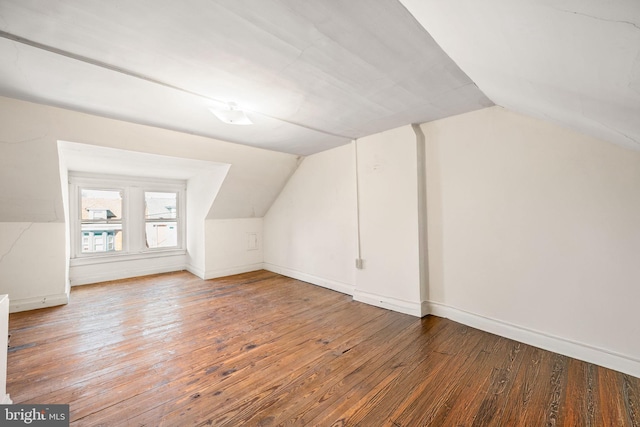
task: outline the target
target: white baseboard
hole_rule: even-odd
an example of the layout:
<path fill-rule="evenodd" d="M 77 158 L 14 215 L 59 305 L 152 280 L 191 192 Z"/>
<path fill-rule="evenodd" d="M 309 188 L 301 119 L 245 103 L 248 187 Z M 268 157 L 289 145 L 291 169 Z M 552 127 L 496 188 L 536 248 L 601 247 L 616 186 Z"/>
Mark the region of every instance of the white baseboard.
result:
<path fill-rule="evenodd" d="M 204 275 L 204 279 L 207 280 L 222 277 L 250 272 L 259 270 L 263 269 L 263 263 L 256 263 L 252 264 L 222 269 L 212 270 L 206 271 Z"/>
<path fill-rule="evenodd" d="M 417 302 L 412 302 L 362 291 L 355 289 L 353 295 L 353 299 L 360 302 L 406 314 L 418 317 L 423 317 L 421 304 Z"/>
<path fill-rule="evenodd" d="M 353 295 L 354 290 L 354 286 L 346 283 L 320 277 L 294 270 L 289 268 L 283 267 L 268 263 L 263 263 L 263 269 L 279 274 L 299 280 L 326 288 L 349 295 Z"/>
<path fill-rule="evenodd" d="M 205 270 L 195 266 L 189 264 L 185 266 L 185 270 L 186 270 L 191 273 L 200 278 L 203 279 L 205 278 Z"/>
<path fill-rule="evenodd" d="M 11 399 L 9 394 L 6 394 L 0 403 L 2 405 L 10 405 L 13 403 Z"/>
<path fill-rule="evenodd" d="M 421 304 L 375 294 L 357 290 L 353 285 L 313 275 L 288 268 L 268 263 L 264 263 L 263 268 L 269 271 L 299 280 L 326 288 L 352 296 L 354 300 L 360 302 L 379 307 L 419 317 L 423 317 Z"/>
<path fill-rule="evenodd" d="M 171 264 L 162 266 L 142 268 L 129 268 L 123 269 L 117 268 L 113 268 L 108 271 L 95 274 L 74 274 L 70 279 L 71 285 L 72 287 L 108 281 L 118 280 L 135 277 L 179 271 L 186 269 L 186 266 L 182 263 L 177 264 Z"/>
<path fill-rule="evenodd" d="M 426 302 L 422 304 L 430 314 L 450 319 L 459 323 L 543 349 L 625 373 L 640 378 L 640 360 L 632 357 L 589 345 L 537 331 L 509 323 L 472 313 L 443 304 L 435 302 Z"/>
<path fill-rule="evenodd" d="M 61 294 L 43 296 L 21 299 L 10 299 L 9 312 L 12 313 L 31 310 L 68 304 L 69 300 L 69 295 L 65 293 Z"/>

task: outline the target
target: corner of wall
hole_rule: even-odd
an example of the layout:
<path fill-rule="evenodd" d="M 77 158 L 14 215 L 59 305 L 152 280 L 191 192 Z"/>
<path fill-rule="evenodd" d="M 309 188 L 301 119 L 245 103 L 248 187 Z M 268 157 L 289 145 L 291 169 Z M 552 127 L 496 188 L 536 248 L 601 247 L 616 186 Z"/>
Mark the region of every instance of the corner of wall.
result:
<path fill-rule="evenodd" d="M 423 151 L 415 129 L 410 125 L 359 139 L 357 143 L 356 172 L 358 217 L 361 257 L 364 261 L 364 268 L 356 270 L 354 300 L 420 317 L 422 313 L 421 302 L 426 291 L 426 260 L 421 258 L 425 253 L 420 201 L 425 198 L 421 194 L 424 189 L 421 172 L 425 161 L 419 156 Z"/>
<path fill-rule="evenodd" d="M 265 262 L 263 265 L 263 269 L 298 280 L 309 283 L 349 295 L 354 295 L 354 290 L 353 285 L 334 280 L 329 279 L 302 272 L 289 268 L 280 266 Z"/>
<path fill-rule="evenodd" d="M 263 269 L 263 263 L 254 263 L 256 264 L 251 264 L 221 269 L 211 270 L 207 270 L 203 278 L 204 280 L 208 280 L 223 277 L 256 271 Z"/>
<path fill-rule="evenodd" d="M 429 301 L 423 301 L 421 302 L 420 313 L 420 317 L 424 317 L 432 314 L 431 306 Z"/>
<path fill-rule="evenodd" d="M 356 289 L 353 294 L 353 300 L 382 308 L 418 317 L 423 317 L 421 304 L 416 302 L 404 300 L 384 295 L 381 295 Z"/>
<path fill-rule="evenodd" d="M 188 264 L 185 266 L 185 270 L 189 272 L 202 279 L 205 279 L 205 270 L 196 266 L 192 264 Z"/>
<path fill-rule="evenodd" d="M 263 254 L 263 218 L 234 218 L 232 219 L 206 219 L 205 224 L 205 266 L 202 278 L 209 279 L 248 272 L 262 269 L 264 259 Z"/>

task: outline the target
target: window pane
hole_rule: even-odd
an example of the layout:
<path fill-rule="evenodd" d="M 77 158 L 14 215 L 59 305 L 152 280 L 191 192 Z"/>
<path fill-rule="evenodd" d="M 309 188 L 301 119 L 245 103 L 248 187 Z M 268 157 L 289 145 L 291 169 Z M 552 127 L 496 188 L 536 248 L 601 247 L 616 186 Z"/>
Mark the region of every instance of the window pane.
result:
<path fill-rule="evenodd" d="M 145 192 L 145 219 L 152 220 L 173 219 L 177 219 L 177 193 L 173 192 Z"/>
<path fill-rule="evenodd" d="M 148 248 L 156 248 L 177 247 L 178 238 L 177 237 L 177 222 L 173 221 L 163 222 L 157 222 L 146 222 L 146 244 Z"/>
<path fill-rule="evenodd" d="M 82 253 L 95 253 L 121 251 L 122 249 L 122 224 L 89 223 L 81 225 L 82 233 Z"/>
<path fill-rule="evenodd" d="M 81 224 L 82 242 L 81 249 L 82 253 L 102 253 L 107 252 L 122 251 L 122 192 L 118 190 L 103 190 L 81 189 Z"/>
<path fill-rule="evenodd" d="M 98 190 L 82 189 L 81 192 L 81 220 L 113 220 L 118 221 L 122 219 L 122 195 L 121 191 L 115 190 Z"/>

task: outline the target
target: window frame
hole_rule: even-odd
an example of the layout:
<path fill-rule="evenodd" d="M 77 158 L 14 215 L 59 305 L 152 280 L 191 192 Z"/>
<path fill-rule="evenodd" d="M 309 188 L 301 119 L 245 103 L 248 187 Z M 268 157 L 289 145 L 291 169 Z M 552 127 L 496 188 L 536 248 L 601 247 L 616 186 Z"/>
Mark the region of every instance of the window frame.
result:
<path fill-rule="evenodd" d="M 124 187 L 83 185 L 77 187 L 75 195 L 77 199 L 76 214 L 75 218 L 77 222 L 75 229 L 79 235 L 79 239 L 74 239 L 78 244 L 77 248 L 81 257 L 94 256 L 101 256 L 105 254 L 120 254 L 124 253 L 124 240 L 126 224 L 125 225 L 126 197 L 127 197 L 126 190 Z M 83 220 L 81 216 L 82 212 L 82 198 L 81 193 L 83 189 L 87 190 L 116 191 L 120 193 L 122 198 L 121 215 L 120 220 L 111 220 L 107 218 L 103 219 L 93 219 Z M 84 238 L 82 224 L 120 224 L 122 228 L 123 238 L 123 251 L 118 251 L 83 252 L 84 244 Z M 89 238 L 94 247 L 95 235 Z M 103 245 L 107 246 L 106 240 Z"/>
<path fill-rule="evenodd" d="M 157 178 L 145 178 L 75 172 L 69 171 L 70 262 L 71 266 L 117 261 L 150 258 L 162 256 L 182 255 L 186 254 L 186 181 Z M 81 211 L 82 207 L 82 200 L 81 193 L 82 189 L 97 190 L 122 191 L 122 251 L 91 252 L 83 253 L 82 248 L 83 243 Z M 153 248 L 146 247 L 145 219 L 145 192 L 161 192 L 176 193 L 176 199 L 177 246 L 173 247 Z"/>
<path fill-rule="evenodd" d="M 181 246 L 181 238 L 184 233 L 182 232 L 183 228 L 181 225 L 182 217 L 184 217 L 184 208 L 181 208 L 181 201 L 182 197 L 180 191 L 173 189 L 167 189 L 167 187 L 160 189 L 153 187 L 146 187 L 141 190 L 142 195 L 141 199 L 143 204 L 142 209 L 142 238 L 145 244 L 145 251 L 153 252 L 158 251 L 164 251 L 174 249 L 180 249 L 185 246 L 183 242 Z M 144 213 L 146 201 L 145 192 L 168 193 L 176 193 L 176 218 L 166 219 L 147 219 Z M 146 222 L 176 222 L 177 226 L 177 241 L 178 245 L 175 247 L 170 247 L 150 248 L 146 246 Z"/>

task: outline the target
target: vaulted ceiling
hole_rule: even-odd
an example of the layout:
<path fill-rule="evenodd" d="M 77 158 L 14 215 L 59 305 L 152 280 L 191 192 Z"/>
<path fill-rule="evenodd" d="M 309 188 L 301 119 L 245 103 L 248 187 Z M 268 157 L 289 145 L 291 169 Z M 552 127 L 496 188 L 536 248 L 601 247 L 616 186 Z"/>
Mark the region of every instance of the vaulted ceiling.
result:
<path fill-rule="evenodd" d="M 609 141 L 638 149 L 640 142 L 640 3 L 636 0 L 521 0 L 452 1 L 420 0 L 315 0 L 191 0 L 180 2 L 165 0 L 63 0 L 0 0 L 0 95 L 296 154 L 306 155 L 341 145 L 357 138 L 411 123 L 427 122 L 497 104 L 523 113 L 550 120 Z M 223 123 L 208 111 L 231 101 L 246 111 L 254 126 L 236 126 Z"/>
<path fill-rule="evenodd" d="M 482 1 L 466 0 L 437 1 L 401 0 L 447 53 L 494 103 L 515 111 L 557 123 L 610 142 L 634 149 L 640 149 L 640 0 L 486 0 Z"/>

